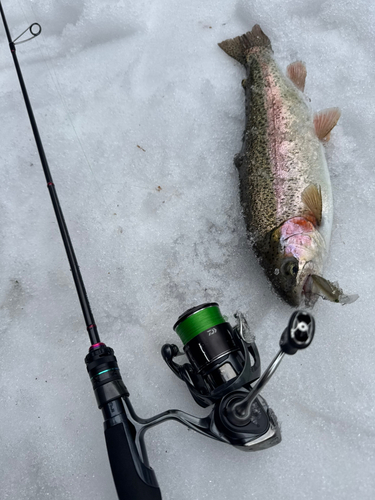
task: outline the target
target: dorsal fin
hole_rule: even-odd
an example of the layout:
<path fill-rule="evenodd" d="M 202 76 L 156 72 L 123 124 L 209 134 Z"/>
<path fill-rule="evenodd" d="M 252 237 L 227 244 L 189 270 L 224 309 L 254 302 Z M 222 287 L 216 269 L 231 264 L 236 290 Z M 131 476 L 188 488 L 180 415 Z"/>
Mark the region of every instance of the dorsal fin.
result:
<path fill-rule="evenodd" d="M 311 213 L 313 214 L 316 219 L 318 227 L 321 223 L 322 219 L 322 199 L 321 190 L 320 186 L 318 186 L 311 184 L 306 187 L 302 193 L 301 197 L 302 201 L 306 206 Z"/>
<path fill-rule="evenodd" d="M 287 75 L 292 82 L 294 83 L 297 88 L 303 92 L 305 87 L 305 82 L 307 73 L 305 64 L 301 61 L 296 61 L 287 66 Z"/>
<path fill-rule="evenodd" d="M 336 107 L 337 108 L 329 108 L 321 111 L 315 114 L 314 119 L 314 125 L 316 134 L 319 139 L 327 141 L 329 140 L 329 136 L 331 131 L 337 123 L 339 119 L 341 114 L 340 109 Z"/>

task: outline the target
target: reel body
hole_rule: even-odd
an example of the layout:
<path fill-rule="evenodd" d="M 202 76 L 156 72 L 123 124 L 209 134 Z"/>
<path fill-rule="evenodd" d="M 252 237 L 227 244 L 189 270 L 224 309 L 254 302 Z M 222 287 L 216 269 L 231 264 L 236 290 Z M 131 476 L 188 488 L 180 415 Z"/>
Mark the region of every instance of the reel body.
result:
<path fill-rule="evenodd" d="M 237 322 L 233 328 L 221 314 L 218 304 L 214 302 L 202 304 L 188 310 L 179 317 L 173 328 L 181 339 L 184 345 L 183 350 L 190 363 L 179 364 L 173 359 L 183 354 L 175 344 L 165 344 L 162 348 L 162 356 L 169 367 L 187 386 L 195 401 L 202 407 L 215 405 L 212 415 L 211 431 L 214 428 L 215 438 L 229 443 L 245 451 L 253 451 L 276 445 L 281 441 L 281 435 L 276 416 L 265 400 L 259 395 L 252 403 L 251 414 L 245 423 L 238 424 L 227 418 L 227 408 L 233 401 L 242 400 L 252 391 L 252 384 L 260 378 L 261 365 L 259 352 L 255 343 L 255 339 L 251 337 L 249 328 L 244 315 L 238 311 L 235 315 Z"/>

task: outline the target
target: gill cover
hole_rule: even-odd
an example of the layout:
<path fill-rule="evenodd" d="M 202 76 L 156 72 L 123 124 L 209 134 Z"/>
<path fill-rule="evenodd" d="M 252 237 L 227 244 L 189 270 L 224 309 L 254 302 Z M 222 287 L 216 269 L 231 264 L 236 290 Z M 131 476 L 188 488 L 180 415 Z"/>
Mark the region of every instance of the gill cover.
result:
<path fill-rule="evenodd" d="M 296 307 L 300 304 L 301 294 L 298 283 L 299 263 L 298 259 L 293 256 L 285 256 L 284 250 L 281 244 L 281 226 L 269 232 L 262 245 L 258 245 L 255 250 L 261 261 L 261 264 L 268 278 L 272 284 L 277 294 L 291 306 Z"/>

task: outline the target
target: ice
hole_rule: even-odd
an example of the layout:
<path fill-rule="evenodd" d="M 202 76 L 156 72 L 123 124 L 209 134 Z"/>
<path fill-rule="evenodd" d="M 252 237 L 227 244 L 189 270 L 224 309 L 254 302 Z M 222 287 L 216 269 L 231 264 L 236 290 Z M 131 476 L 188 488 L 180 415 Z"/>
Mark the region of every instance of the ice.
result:
<path fill-rule="evenodd" d="M 234 323 L 233 313 L 238 309 L 245 313 L 266 367 L 277 352 L 279 339 L 292 311 L 274 295 L 247 243 L 233 158 L 240 148 L 244 123 L 243 68 L 218 48 L 217 42 L 242 34 L 258 22 L 271 39 L 277 61 L 283 69 L 294 60 L 303 60 L 307 67 L 306 93 L 314 110 L 338 106 L 343 113 L 326 149 L 333 189 L 335 209 L 332 242 L 325 275 L 348 294 L 359 293 L 359 301 L 344 307 L 321 301 L 313 308 L 318 330 L 311 348 L 285 360 L 263 394 L 282 423 L 283 442 L 277 447 L 251 455 L 203 437 L 173 422 L 149 431 L 146 438 L 150 462 L 155 469 L 164 499 L 333 499 L 373 499 L 375 442 L 373 349 L 374 253 L 374 91 L 375 8 L 370 1 L 284 1 L 190 2 L 182 4 L 168 0 L 149 2 L 68 0 L 2 2 L 14 38 L 34 21 L 44 28 L 40 37 L 16 48 L 43 142 L 102 340 L 114 348 L 135 409 L 144 418 L 173 407 L 203 416 L 184 386 L 169 370 L 159 354 L 163 342 L 179 342 L 171 327 L 184 310 L 205 301 L 219 301 L 223 313 Z M 116 498 L 104 441 L 101 412 L 97 408 L 83 359 L 89 346 L 85 327 L 3 29 L 0 28 L 1 183 L 0 188 L 0 335 L 3 355 L 0 388 L 1 498 L 23 500 Z"/>

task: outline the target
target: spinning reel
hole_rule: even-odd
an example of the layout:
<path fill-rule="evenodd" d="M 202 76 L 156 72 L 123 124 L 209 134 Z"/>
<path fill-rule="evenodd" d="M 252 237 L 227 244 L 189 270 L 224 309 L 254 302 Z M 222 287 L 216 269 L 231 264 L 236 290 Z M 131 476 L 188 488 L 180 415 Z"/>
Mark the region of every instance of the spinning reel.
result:
<path fill-rule="evenodd" d="M 282 439 L 275 414 L 259 394 L 261 390 L 272 376 L 285 354 L 295 354 L 297 350 L 309 347 L 314 335 L 314 318 L 306 311 L 297 311 L 292 316 L 280 339 L 280 351 L 263 374 L 260 376 L 261 365 L 259 353 L 255 343 L 255 339 L 251 337 L 248 325 L 242 313 L 238 312 L 234 315 L 238 323 L 233 328 L 221 314 L 218 303 L 206 303 L 190 309 L 180 316 L 173 328 L 180 337 L 184 345 L 184 351 L 190 363 L 179 365 L 172 359 L 181 354 L 176 345 L 165 344 L 162 349 L 162 356 L 173 372 L 185 383 L 196 402 L 203 407 L 214 405 L 210 415 L 204 419 L 206 425 L 209 418 L 209 430 L 204 433 L 210 437 L 229 443 L 245 451 L 254 451 L 278 444 Z"/>
<path fill-rule="evenodd" d="M 281 441 L 281 435 L 275 414 L 259 393 L 273 375 L 285 354 L 293 355 L 299 350 L 309 346 L 314 336 L 315 323 L 311 314 L 305 311 L 295 311 L 280 338 L 280 350 L 263 374 L 260 374 L 260 356 L 254 340 L 250 335 L 249 328 L 243 315 L 239 311 L 235 316 L 237 323 L 233 328 L 222 315 L 217 303 L 206 303 L 188 310 L 180 316 L 174 327 L 184 346 L 182 354 L 175 344 L 165 344 L 162 348 L 162 356 L 169 367 L 187 386 L 195 401 L 202 407 L 212 407 L 207 417 L 199 418 L 179 410 L 169 410 L 148 419 L 138 417 L 129 401 L 129 394 L 122 380 L 113 350 L 101 343 L 92 346 L 85 360 L 99 407 L 103 410 L 105 434 L 110 462 L 119 498 L 127 498 L 130 482 L 133 488 L 133 498 L 152 499 L 161 498 L 154 472 L 149 466 L 144 441 L 144 433 L 151 427 L 169 420 L 175 420 L 206 436 L 232 445 L 244 451 L 256 451 L 276 445 Z M 178 365 L 174 359 L 185 353 L 190 362 Z"/>

